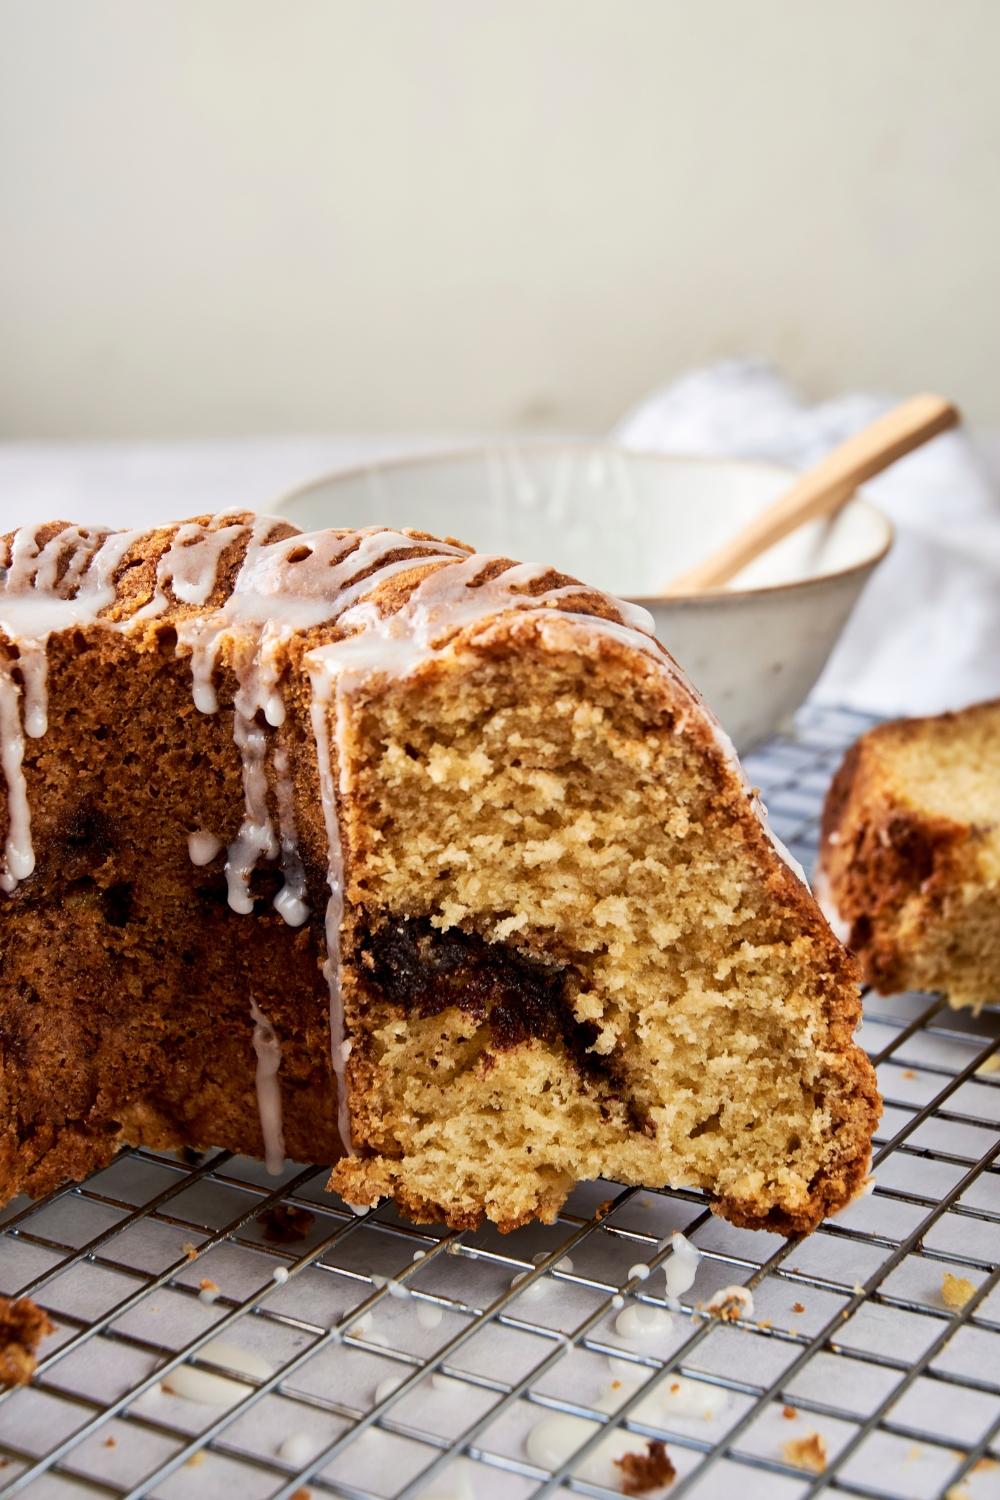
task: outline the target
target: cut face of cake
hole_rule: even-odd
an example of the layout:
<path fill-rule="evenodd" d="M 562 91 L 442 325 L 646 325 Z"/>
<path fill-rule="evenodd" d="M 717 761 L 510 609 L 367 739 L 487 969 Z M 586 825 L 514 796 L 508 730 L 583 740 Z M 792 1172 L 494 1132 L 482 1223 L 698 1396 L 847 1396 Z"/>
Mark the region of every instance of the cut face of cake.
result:
<path fill-rule="evenodd" d="M 54 523 L 8 537 L 0 605 L 0 751 L 8 796 L 0 915 L 1 1193 L 40 1192 L 107 1162 L 123 1143 L 228 1148 L 268 1160 L 335 1161 L 331 1185 L 359 1209 L 391 1197 L 408 1216 L 462 1227 L 552 1219 L 576 1181 L 603 1176 L 634 1184 L 699 1187 L 736 1224 L 805 1231 L 864 1186 L 879 1103 L 872 1069 L 851 1038 L 860 1015 L 855 967 L 775 839 L 722 731 L 637 610 L 548 569 L 475 554 L 461 543 L 381 529 L 301 535 L 276 519 L 230 512 L 144 533 L 107 533 Z"/>
<path fill-rule="evenodd" d="M 824 810 L 820 874 L 824 899 L 863 964 L 866 978 L 884 994 L 911 989 L 945 993 L 954 1007 L 1000 1001 L 1000 702 L 987 702 L 959 712 L 883 724 L 862 737 L 849 752 L 831 787 Z"/>

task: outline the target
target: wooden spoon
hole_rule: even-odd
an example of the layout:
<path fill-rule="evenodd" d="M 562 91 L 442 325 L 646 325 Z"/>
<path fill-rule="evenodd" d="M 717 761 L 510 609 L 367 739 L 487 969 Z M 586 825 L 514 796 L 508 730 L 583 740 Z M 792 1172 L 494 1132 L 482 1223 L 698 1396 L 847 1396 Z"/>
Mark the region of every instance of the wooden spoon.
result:
<path fill-rule="evenodd" d="M 669 597 L 719 589 L 758 556 L 806 522 L 838 511 L 851 496 L 858 485 L 890 466 L 895 461 L 959 422 L 960 414 L 953 404 L 934 394 L 921 394 L 908 399 L 836 447 L 796 481 L 789 490 L 701 563 L 675 578 L 658 597 Z"/>

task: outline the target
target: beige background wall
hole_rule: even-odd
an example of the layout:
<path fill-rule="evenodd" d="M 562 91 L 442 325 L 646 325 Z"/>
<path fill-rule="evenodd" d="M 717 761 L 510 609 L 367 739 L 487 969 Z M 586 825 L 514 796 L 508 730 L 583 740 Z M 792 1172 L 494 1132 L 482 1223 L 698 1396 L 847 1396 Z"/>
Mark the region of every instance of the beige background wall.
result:
<path fill-rule="evenodd" d="M 652 384 L 719 353 L 764 351 L 818 396 L 860 386 L 937 387 L 959 398 L 976 421 L 1000 423 L 1000 4 L 995 0 L 76 0 L 0 0 L 0 434 L 16 437 L 168 435 L 382 428 L 604 427 Z"/>

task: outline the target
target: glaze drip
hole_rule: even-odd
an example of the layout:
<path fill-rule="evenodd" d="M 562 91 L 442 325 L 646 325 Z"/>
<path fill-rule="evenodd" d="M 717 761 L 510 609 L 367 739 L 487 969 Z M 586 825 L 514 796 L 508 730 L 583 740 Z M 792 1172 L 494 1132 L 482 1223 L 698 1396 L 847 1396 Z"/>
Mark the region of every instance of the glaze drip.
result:
<path fill-rule="evenodd" d="M 293 786 L 287 748 L 279 743 L 273 753 L 279 821 L 282 872 L 285 878 L 285 884 L 275 897 L 272 904 L 289 926 L 298 927 L 308 918 L 310 909 L 305 900 L 307 891 L 305 874 L 297 843 L 294 815 Z"/>
<path fill-rule="evenodd" d="M 250 1010 L 255 1024 L 252 1041 L 257 1058 L 256 1077 L 256 1091 L 260 1121 L 264 1144 L 266 1169 L 270 1175 L 279 1176 L 285 1167 L 285 1144 L 282 1127 L 282 1111 L 280 1089 L 278 1078 L 282 1055 L 281 1046 L 273 1027 L 251 997 Z"/>
<path fill-rule="evenodd" d="M 205 830 L 198 830 L 188 835 L 188 848 L 190 861 L 197 867 L 202 867 L 208 864 L 213 860 L 223 847 L 222 841 L 213 834 Z"/>
<path fill-rule="evenodd" d="M 214 516 L 207 527 L 195 522 L 178 526 L 168 549 L 158 561 L 154 598 L 136 614 L 137 619 L 155 618 L 166 610 L 170 603 L 166 590 L 168 586 L 177 600 L 190 605 L 204 606 L 216 584 L 219 562 L 225 549 L 242 538 L 245 531 L 245 512 L 223 512 Z M 222 524 L 231 514 L 240 517 L 229 525 Z"/>
<path fill-rule="evenodd" d="M 142 534 L 135 532 L 110 533 L 104 528 L 65 527 L 40 548 L 38 538 L 42 525 L 20 528 L 11 542 L 10 565 L 0 572 L 0 629 L 17 651 L 17 663 L 24 686 L 24 720 L 22 729 L 20 704 L 21 690 L 11 676 L 14 663 L 6 662 L 0 687 L 0 760 L 8 789 L 9 827 L 0 887 L 9 893 L 34 869 L 29 810 L 22 766 L 25 733 L 31 738 L 43 737 L 47 728 L 47 642 L 52 631 L 95 622 L 100 611 L 115 602 L 114 574 L 129 546 Z"/>
<path fill-rule="evenodd" d="M 234 741 L 241 752 L 246 813 L 237 837 L 229 847 L 225 869 L 228 888 L 228 903 L 231 909 L 242 915 L 250 915 L 255 905 L 249 891 L 250 877 L 259 858 L 276 859 L 280 848 L 267 808 L 267 776 L 265 766 L 267 744 L 265 731 L 237 708 L 234 713 Z"/>
<path fill-rule="evenodd" d="M 22 766 L 24 746 L 18 702 L 20 690 L 12 678 L 8 664 L 4 663 L 0 668 L 0 760 L 7 787 L 8 817 L 9 828 L 4 850 L 4 867 L 0 875 L 0 888 L 9 893 L 14 891 L 19 881 L 32 873 L 35 863 L 30 831 L 30 812 Z"/>

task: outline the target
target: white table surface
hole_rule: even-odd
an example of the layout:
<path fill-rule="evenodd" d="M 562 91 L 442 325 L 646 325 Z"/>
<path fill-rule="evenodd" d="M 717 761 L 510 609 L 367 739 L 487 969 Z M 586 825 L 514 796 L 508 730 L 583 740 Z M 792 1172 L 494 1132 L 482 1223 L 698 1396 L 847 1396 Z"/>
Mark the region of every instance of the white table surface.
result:
<path fill-rule="evenodd" d="M 24 524 L 54 519 L 128 527 L 155 524 L 239 505 L 262 511 L 288 489 L 323 474 L 384 458 L 468 446 L 475 438 L 427 434 L 345 434 L 322 437 L 269 437 L 194 441 L 115 443 L 0 443 L 0 535 Z"/>

